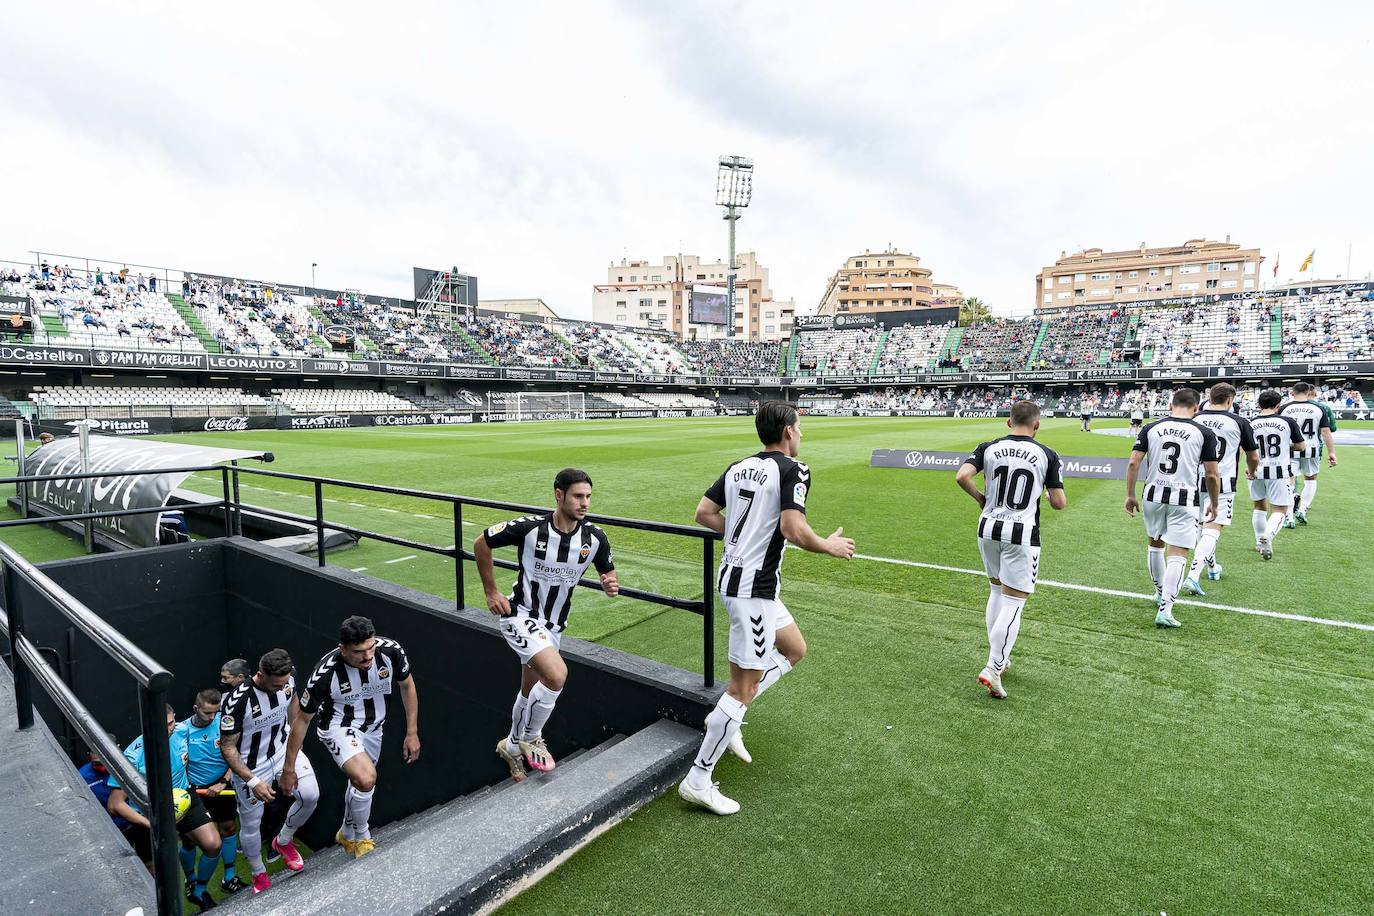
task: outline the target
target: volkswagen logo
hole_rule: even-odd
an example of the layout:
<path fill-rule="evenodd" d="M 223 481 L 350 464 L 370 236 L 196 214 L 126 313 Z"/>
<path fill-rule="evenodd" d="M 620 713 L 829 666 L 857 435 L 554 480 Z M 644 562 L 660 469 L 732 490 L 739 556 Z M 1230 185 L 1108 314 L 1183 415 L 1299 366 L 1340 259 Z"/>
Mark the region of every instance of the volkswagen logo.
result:
<path fill-rule="evenodd" d="M 917 451 L 909 451 L 904 457 L 904 461 L 907 466 L 911 468 L 918 468 L 924 463 L 924 455 Z"/>

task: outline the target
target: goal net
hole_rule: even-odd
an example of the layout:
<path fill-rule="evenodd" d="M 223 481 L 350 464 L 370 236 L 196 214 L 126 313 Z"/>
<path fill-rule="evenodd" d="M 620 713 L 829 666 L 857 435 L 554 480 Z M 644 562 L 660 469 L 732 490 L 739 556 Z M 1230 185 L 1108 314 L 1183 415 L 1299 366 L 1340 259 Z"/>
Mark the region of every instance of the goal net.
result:
<path fill-rule="evenodd" d="M 488 412 L 496 416 L 503 416 L 507 422 L 517 422 L 531 420 L 553 420 L 586 419 L 585 393 L 579 392 L 544 393 L 508 392 L 494 392 L 488 395 Z"/>

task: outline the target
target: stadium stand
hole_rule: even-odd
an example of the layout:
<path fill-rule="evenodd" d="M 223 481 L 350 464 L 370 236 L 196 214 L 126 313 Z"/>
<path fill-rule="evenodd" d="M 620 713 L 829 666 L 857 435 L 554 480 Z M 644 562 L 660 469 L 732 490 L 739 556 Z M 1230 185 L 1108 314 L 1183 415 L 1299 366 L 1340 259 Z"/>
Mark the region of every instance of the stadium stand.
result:
<path fill-rule="evenodd" d="M 1248 300 L 1240 303 L 1225 303 L 1224 307 L 1186 306 L 1146 309 L 1140 316 L 1136 334 L 1143 365 L 1178 365 L 1266 363 L 1270 361 L 1270 306 L 1258 300 Z"/>
<path fill-rule="evenodd" d="M 12 271 L 0 289 L 3 294 L 30 298 L 34 303 L 39 324 L 32 335 L 35 343 L 114 348 L 205 352 L 201 342 L 163 295 L 149 290 L 147 281 L 111 282 L 92 283 L 75 272 L 51 275 L 45 280 L 37 273 L 23 277 Z"/>
<path fill-rule="evenodd" d="M 923 325 L 905 325 L 892 329 L 888 335 L 876 365 L 879 373 L 921 371 L 931 368 L 949 333 L 952 324 L 927 324 Z"/>
<path fill-rule="evenodd" d="M 728 340 L 712 340 L 708 341 L 683 341 L 680 345 L 680 350 L 689 361 L 689 371 L 701 374 L 720 375 L 776 375 L 781 357 L 781 344 L 776 342 L 755 342 Z"/>
<path fill-rule="evenodd" d="M 867 374 L 873 362 L 875 353 L 883 335 L 877 328 L 860 328 L 801 334 L 798 348 L 797 367 L 798 375 Z"/>
<path fill-rule="evenodd" d="M 1078 313 L 1048 321 L 1037 348 L 1029 356 L 1028 368 L 1039 369 L 1081 368 L 1102 365 L 1119 365 L 1123 362 L 1128 320 L 1124 310 L 1111 310 L 1092 313 Z"/>
<path fill-rule="evenodd" d="M 1284 357 L 1292 359 L 1369 359 L 1374 348 L 1374 301 L 1347 293 L 1333 293 L 1322 296 L 1281 300 L 1279 305 L 1282 310 L 1282 344 Z"/>
<path fill-rule="evenodd" d="M 418 409 L 415 403 L 388 393 L 361 389 L 273 389 L 272 393 L 274 401 L 296 414 L 381 413 L 411 412 Z"/>
<path fill-rule="evenodd" d="M 191 416 L 218 416 L 265 415 L 274 412 L 265 398 L 232 388 L 58 386 L 41 386 L 34 389 L 31 399 L 40 417 L 56 419 L 109 418 L 150 415 Z"/>
<path fill-rule="evenodd" d="M 1002 319 L 978 323 L 965 329 L 956 352 L 956 358 L 962 371 L 1005 371 L 1024 368 L 1041 325 L 1040 318 Z"/>

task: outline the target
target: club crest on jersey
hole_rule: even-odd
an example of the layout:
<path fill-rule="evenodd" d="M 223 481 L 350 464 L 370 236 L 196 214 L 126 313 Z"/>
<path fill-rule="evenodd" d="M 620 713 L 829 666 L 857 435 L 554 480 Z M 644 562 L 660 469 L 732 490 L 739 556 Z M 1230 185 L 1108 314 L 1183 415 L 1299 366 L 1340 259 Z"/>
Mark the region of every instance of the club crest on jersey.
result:
<path fill-rule="evenodd" d="M 224 714 L 221 718 L 221 723 L 222 729 L 227 729 L 231 731 L 235 728 L 235 720 L 232 714 Z"/>
<path fill-rule="evenodd" d="M 289 699 L 292 695 L 293 689 L 292 685 L 288 684 L 283 688 L 283 693 L 285 698 Z"/>
<path fill-rule="evenodd" d="M 590 553 L 590 545 L 583 545 L 579 552 L 579 560 L 584 561 L 587 559 Z"/>
<path fill-rule="evenodd" d="M 378 677 L 383 679 L 389 676 L 389 669 L 385 667 L 379 667 L 377 673 Z"/>
<path fill-rule="evenodd" d="M 794 488 L 794 502 L 804 507 L 807 493 L 807 486 L 803 483 L 797 483 Z"/>

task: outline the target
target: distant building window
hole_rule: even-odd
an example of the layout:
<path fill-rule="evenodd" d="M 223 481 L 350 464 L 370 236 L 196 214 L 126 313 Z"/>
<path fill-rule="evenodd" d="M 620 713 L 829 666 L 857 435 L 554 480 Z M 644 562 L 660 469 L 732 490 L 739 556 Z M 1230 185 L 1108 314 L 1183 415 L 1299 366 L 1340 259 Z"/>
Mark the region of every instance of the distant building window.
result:
<path fill-rule="evenodd" d="M 1053 299 L 1053 293 L 1045 293 L 1042 297 L 1042 303 L 1047 304 L 1051 303 Z"/>
<path fill-rule="evenodd" d="M 766 311 L 764 317 L 767 319 L 772 319 L 776 316 L 774 311 Z"/>
<path fill-rule="evenodd" d="M 1091 290 L 1090 295 L 1093 297 L 1106 297 L 1110 295 L 1110 291 L 1106 288 L 1096 288 Z"/>
<path fill-rule="evenodd" d="M 1075 273 L 1074 276 L 1074 282 L 1081 282 L 1085 281 L 1087 277 L 1085 273 Z"/>
<path fill-rule="evenodd" d="M 1186 264 L 1180 266 L 1178 270 L 1179 274 L 1195 274 L 1200 273 L 1202 269 L 1202 265 L 1198 264 Z"/>
<path fill-rule="evenodd" d="M 1246 275 L 1254 275 L 1256 266 L 1255 262 L 1245 262 L 1243 269 L 1243 273 Z"/>
<path fill-rule="evenodd" d="M 617 314 L 615 317 L 615 321 L 618 323 L 625 323 L 627 320 L 627 314 Z"/>
<path fill-rule="evenodd" d="M 1070 299 L 1072 295 L 1070 291 L 1062 291 L 1058 293 L 1058 298 L 1061 300 Z"/>
<path fill-rule="evenodd" d="M 1199 290 L 1200 284 L 1196 282 L 1191 282 L 1187 283 L 1180 283 L 1177 288 L 1180 291 L 1186 292 Z"/>
<path fill-rule="evenodd" d="M 1228 262 L 1223 264 L 1221 268 L 1223 272 L 1237 272 L 1240 268 L 1240 262 Z"/>
<path fill-rule="evenodd" d="M 1129 271 L 1128 278 L 1131 279 L 1135 279 L 1139 277 L 1139 270 Z"/>
<path fill-rule="evenodd" d="M 886 266 L 891 267 L 895 266 L 895 264 L 894 260 L 888 260 Z"/>
<path fill-rule="evenodd" d="M 1252 289 L 1254 286 L 1254 279 L 1244 279 L 1244 289 Z"/>
<path fill-rule="evenodd" d="M 775 333 L 775 325 L 766 325 L 764 329 L 765 333 L 769 333 L 770 334 Z"/>
<path fill-rule="evenodd" d="M 1058 283 L 1062 286 L 1071 284 L 1072 278 L 1068 275 L 1062 275 L 1058 277 Z"/>
<path fill-rule="evenodd" d="M 1111 280 L 1111 273 L 1096 273 L 1092 275 L 1092 280 L 1099 282 Z"/>
<path fill-rule="evenodd" d="M 1220 263 L 1214 261 L 1207 263 L 1206 268 L 1207 272 L 1211 273 L 1215 273 L 1220 271 Z"/>
<path fill-rule="evenodd" d="M 1223 280 L 1220 284 L 1220 288 L 1232 289 L 1238 287 L 1240 281 L 1234 280 Z"/>

